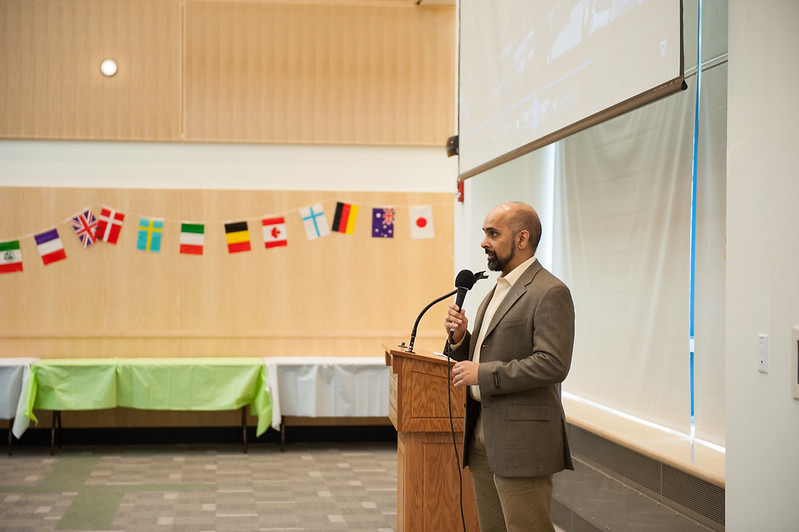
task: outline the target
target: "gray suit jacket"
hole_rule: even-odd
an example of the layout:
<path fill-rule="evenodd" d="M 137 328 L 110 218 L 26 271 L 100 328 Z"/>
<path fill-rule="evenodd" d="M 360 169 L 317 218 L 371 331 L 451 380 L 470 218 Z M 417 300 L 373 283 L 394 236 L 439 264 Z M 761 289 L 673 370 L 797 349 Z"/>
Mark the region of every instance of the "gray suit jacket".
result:
<path fill-rule="evenodd" d="M 535 261 L 521 276 L 507 294 L 489 324 L 481 349 L 478 377 L 482 401 L 477 402 L 467 393 L 464 445 L 464 467 L 468 465 L 468 450 L 478 415 L 482 412 L 488 461 L 494 474 L 506 477 L 537 476 L 548 475 L 573 466 L 565 428 L 565 417 L 561 401 L 560 383 L 565 379 L 570 368 L 574 336 L 574 308 L 569 288 Z M 467 332 L 466 338 L 450 355 L 457 360 L 472 359 L 477 336 Z M 493 289 L 482 302 L 476 315 L 473 331 L 479 331 L 486 308 L 493 295 Z"/>

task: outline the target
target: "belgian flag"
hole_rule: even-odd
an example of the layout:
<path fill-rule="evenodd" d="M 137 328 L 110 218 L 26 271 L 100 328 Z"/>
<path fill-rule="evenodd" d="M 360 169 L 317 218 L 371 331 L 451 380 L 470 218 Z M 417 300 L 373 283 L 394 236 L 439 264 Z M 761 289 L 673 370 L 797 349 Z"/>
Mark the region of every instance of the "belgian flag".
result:
<path fill-rule="evenodd" d="M 225 224 L 226 239 L 228 246 L 229 253 L 234 253 L 246 251 L 250 251 L 251 247 L 247 223 L 245 220 L 241 222 L 234 222 Z"/>

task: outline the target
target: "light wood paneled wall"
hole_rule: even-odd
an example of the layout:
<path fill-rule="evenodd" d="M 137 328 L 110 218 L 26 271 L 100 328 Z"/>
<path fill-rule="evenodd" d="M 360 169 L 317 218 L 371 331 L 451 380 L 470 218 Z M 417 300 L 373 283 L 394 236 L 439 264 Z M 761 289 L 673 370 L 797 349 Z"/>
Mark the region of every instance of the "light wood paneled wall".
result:
<path fill-rule="evenodd" d="M 419 6 L 393 2 L 286 2 L 197 0 L 0 0 L 0 137 L 13 138 L 413 145 L 443 145 L 454 128 L 455 14 L 454 6 Z M 99 64 L 108 57 L 119 62 L 119 73 L 110 79 L 100 75 Z"/>
<path fill-rule="evenodd" d="M 134 140 L 179 140 L 181 136 L 182 107 L 181 82 L 182 17 L 181 0 L 0 0 L 0 92 L 0 137 L 11 138 Z M 109 58 L 116 60 L 121 67 L 113 78 L 104 78 L 99 68 L 102 61 Z"/>
<path fill-rule="evenodd" d="M 381 356 L 384 343 L 407 342 L 416 315 L 429 301 L 451 289 L 453 265 L 453 207 L 450 193 L 92 189 L 0 188 L 3 207 L 0 211 L 1 241 L 20 238 L 24 272 L 0 275 L 0 356 L 71 357 L 178 356 Z M 113 207 L 126 214 L 118 244 L 98 243 L 84 250 L 67 220 L 88 205 Z M 322 201 L 330 225 L 337 199 L 362 205 L 354 236 L 335 233 L 317 240 L 307 240 L 298 209 Z M 136 250 L 137 225 L 140 216 L 165 218 L 161 253 Z M 44 266 L 32 235 L 54 227 L 58 228 L 68 259 Z M 179 249 L 180 221 L 206 222 L 204 256 L 180 255 Z M 411 240 L 408 205 L 433 204 L 435 239 Z M 272 214 L 286 215 L 289 247 L 265 250 L 260 219 Z M 421 348 L 441 350 L 443 306 L 424 317 L 416 344 Z M 253 251 L 231 254 L 227 251 L 223 222 L 247 220 Z M 394 239 L 371 238 L 371 210 L 373 206 L 395 206 L 396 230 Z"/>

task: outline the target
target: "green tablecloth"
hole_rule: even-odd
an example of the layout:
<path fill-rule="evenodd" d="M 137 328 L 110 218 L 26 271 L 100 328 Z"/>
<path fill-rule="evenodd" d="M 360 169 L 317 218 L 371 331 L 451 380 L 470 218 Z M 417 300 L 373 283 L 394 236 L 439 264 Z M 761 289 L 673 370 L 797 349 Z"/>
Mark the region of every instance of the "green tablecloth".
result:
<path fill-rule="evenodd" d="M 249 405 L 250 413 L 258 417 L 257 436 L 263 434 L 271 424 L 272 410 L 271 396 L 267 390 L 267 370 L 261 358 L 120 358 L 116 359 L 59 359 L 43 360 L 32 365 L 28 388 L 24 390 L 26 405 L 24 414 L 35 421 L 33 409 L 56 410 L 89 410 L 122 407 L 156 410 L 231 410 Z"/>

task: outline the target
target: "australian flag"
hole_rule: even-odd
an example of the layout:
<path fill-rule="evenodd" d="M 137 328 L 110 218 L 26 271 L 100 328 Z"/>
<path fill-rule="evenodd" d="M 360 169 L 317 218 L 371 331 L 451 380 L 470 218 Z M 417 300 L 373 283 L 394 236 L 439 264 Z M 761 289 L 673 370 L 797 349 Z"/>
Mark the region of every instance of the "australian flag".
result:
<path fill-rule="evenodd" d="M 394 220 L 395 212 L 393 208 L 373 208 L 372 225 L 372 238 L 393 238 L 394 234 Z"/>

